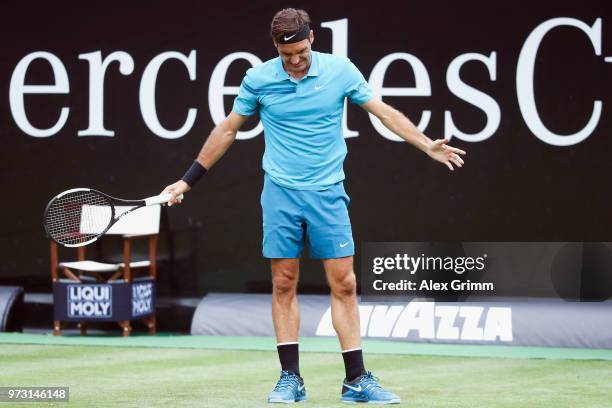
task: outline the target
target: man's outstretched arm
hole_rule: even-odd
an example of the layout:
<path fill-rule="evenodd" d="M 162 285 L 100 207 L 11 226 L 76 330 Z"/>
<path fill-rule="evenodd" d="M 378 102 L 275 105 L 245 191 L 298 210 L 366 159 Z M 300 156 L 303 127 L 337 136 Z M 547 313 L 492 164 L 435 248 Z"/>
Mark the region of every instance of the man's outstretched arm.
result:
<path fill-rule="evenodd" d="M 453 165 L 461 168 L 464 162 L 459 155 L 466 155 L 465 151 L 447 145 L 448 139 L 440 139 L 433 141 L 421 132 L 418 129 L 406 116 L 377 97 L 374 97 L 364 104 L 360 105 L 363 109 L 379 118 L 388 129 L 427 154 L 433 159 L 445 164 L 450 170 L 454 170 Z"/>
<path fill-rule="evenodd" d="M 213 129 L 203 145 L 196 159 L 197 163 L 204 168 L 208 170 L 220 159 L 234 141 L 238 131 L 249 117 L 240 115 L 232 111 L 226 118 Z M 177 196 L 190 190 L 191 186 L 182 179 L 168 186 L 162 191 L 162 194 L 169 193 L 173 195 L 173 200 L 168 203 L 171 205 L 181 201 L 176 200 Z"/>

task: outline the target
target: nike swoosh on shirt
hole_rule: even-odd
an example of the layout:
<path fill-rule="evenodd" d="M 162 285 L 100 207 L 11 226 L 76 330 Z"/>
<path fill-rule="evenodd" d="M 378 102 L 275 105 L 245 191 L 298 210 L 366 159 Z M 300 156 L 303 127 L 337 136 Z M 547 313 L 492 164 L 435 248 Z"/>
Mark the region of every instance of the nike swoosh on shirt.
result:
<path fill-rule="evenodd" d="M 344 242 L 346 243 L 341 243 L 340 246 L 342 248 L 346 247 L 349 243 L 350 242 Z"/>
<path fill-rule="evenodd" d="M 288 41 L 289 40 L 297 35 L 297 33 L 294 34 L 288 37 L 286 36 L 284 36 L 284 41 Z"/>

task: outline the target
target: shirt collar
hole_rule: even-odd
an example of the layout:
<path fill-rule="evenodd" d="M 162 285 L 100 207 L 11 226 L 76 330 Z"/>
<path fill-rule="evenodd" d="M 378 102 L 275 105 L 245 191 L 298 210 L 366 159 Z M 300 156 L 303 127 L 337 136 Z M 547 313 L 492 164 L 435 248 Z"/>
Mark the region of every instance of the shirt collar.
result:
<path fill-rule="evenodd" d="M 282 61 L 282 59 L 279 55 L 276 59 L 276 76 L 281 80 L 290 79 L 290 77 L 284 69 Z"/>
<path fill-rule="evenodd" d="M 319 74 L 318 53 L 312 50 L 311 54 L 312 56 L 311 65 L 308 72 L 306 76 L 318 76 Z"/>

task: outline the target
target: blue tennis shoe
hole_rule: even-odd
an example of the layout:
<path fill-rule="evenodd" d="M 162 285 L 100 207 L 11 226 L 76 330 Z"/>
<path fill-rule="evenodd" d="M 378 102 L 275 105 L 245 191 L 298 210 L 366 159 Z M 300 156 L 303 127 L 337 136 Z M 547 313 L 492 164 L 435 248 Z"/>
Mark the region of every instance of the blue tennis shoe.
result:
<path fill-rule="evenodd" d="M 306 399 L 306 392 L 304 383 L 302 378 L 294 373 L 289 371 L 281 371 L 281 375 L 273 391 L 268 395 L 268 403 L 291 403 L 305 401 Z"/>
<path fill-rule="evenodd" d="M 400 397 L 384 389 L 379 385 L 377 377 L 373 376 L 371 372 L 367 371 L 357 378 L 350 382 L 344 381 L 342 389 L 341 401 L 348 403 L 360 403 L 383 404 L 400 404 Z"/>

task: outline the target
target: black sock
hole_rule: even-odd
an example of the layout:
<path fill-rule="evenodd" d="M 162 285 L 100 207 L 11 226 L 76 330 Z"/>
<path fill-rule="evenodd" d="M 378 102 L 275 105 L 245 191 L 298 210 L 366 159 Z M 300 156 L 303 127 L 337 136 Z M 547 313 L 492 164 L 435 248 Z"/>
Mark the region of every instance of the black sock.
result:
<path fill-rule="evenodd" d="M 342 352 L 342 356 L 344 361 L 346 376 L 347 381 L 351 381 L 360 376 L 365 371 L 363 359 L 362 349 L 358 348 Z"/>
<path fill-rule="evenodd" d="M 294 373 L 300 376 L 299 367 L 299 361 L 298 342 L 291 343 L 283 343 L 277 344 L 277 348 L 280 362 L 283 371 L 289 371 Z"/>

